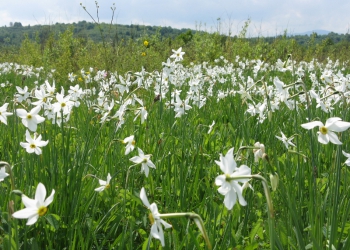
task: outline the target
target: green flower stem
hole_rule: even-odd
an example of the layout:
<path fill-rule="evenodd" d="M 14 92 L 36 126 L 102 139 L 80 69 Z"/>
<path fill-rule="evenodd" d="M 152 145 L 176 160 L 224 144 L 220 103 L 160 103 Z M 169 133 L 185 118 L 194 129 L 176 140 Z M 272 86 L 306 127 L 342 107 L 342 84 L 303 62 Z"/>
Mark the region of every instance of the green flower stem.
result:
<path fill-rule="evenodd" d="M 290 150 L 289 148 L 288 153 L 291 153 L 299 155 L 303 157 L 305 161 L 306 160 L 309 158 L 307 156 L 301 153 L 294 150 Z"/>
<path fill-rule="evenodd" d="M 135 166 L 139 165 L 141 163 L 137 163 L 132 165 L 128 168 L 127 173 L 125 185 L 125 190 L 127 187 L 129 174 L 132 167 L 133 168 Z"/>
<path fill-rule="evenodd" d="M 193 219 L 197 226 L 201 232 L 202 233 L 207 245 L 208 249 L 212 249 L 211 243 L 210 243 L 208 235 L 205 229 L 204 224 L 202 219 L 198 214 L 191 212 L 185 212 L 183 213 L 172 213 L 160 214 L 159 217 L 162 218 L 174 218 L 185 217 L 191 219 Z"/>
<path fill-rule="evenodd" d="M 251 178 L 256 179 L 261 181 L 263 186 L 265 195 L 266 197 L 268 209 L 269 213 L 268 214 L 269 219 L 268 220 L 269 225 L 270 243 L 270 247 L 271 249 L 275 249 L 275 243 L 277 240 L 275 233 L 274 226 L 274 212 L 272 200 L 270 192 L 267 181 L 264 177 L 258 174 L 254 174 L 256 175 L 244 175 L 240 176 L 228 177 L 227 176 L 226 181 L 233 180 L 237 180 Z"/>

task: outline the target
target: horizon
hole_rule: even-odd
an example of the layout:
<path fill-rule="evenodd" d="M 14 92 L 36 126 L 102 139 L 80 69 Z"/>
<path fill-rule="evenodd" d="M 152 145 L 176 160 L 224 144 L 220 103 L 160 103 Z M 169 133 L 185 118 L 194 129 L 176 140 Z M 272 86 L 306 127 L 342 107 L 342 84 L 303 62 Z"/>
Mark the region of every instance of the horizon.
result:
<path fill-rule="evenodd" d="M 349 33 L 338 33 L 330 30 L 316 29 L 312 29 L 314 30 L 310 30 L 302 32 L 294 33 L 289 33 L 287 30 L 287 36 L 297 36 L 302 35 L 300 36 L 306 35 L 310 36 L 313 32 L 319 35 L 327 35 L 330 33 L 334 33 L 340 35 L 344 35 Z M 25 25 L 20 22 L 12 22 L 8 25 L 0 26 L 0 28 L 8 28 L 12 27 L 16 23 L 21 23 L 22 27 L 35 26 L 55 25 L 58 24 L 68 25 L 72 25 L 76 24 L 80 22 L 94 23 L 93 19 L 92 21 L 86 20 L 82 20 L 80 21 L 68 23 L 59 23 L 59 22 L 48 24 L 38 24 L 30 25 L 32 24 Z M 196 29 L 186 28 L 178 28 L 169 26 L 165 26 L 146 24 L 127 24 L 113 23 L 113 25 L 139 25 L 147 27 L 169 27 L 173 29 L 179 29 L 177 30 L 187 29 L 197 31 Z M 284 32 L 280 33 L 273 36 L 269 36 L 272 37 L 279 36 L 284 34 Z M 110 24 L 107 22 L 102 22 L 101 20 L 100 24 Z M 211 31 L 203 30 L 197 30 L 200 31 L 209 32 Z M 254 38 L 254 36 L 248 36 L 248 38 Z M 228 35 L 223 33 L 222 33 L 224 35 Z"/>
<path fill-rule="evenodd" d="M 247 33 L 247 37 L 262 36 L 274 36 L 283 34 L 286 29 L 288 35 L 292 35 L 317 30 L 324 30 L 340 34 L 345 34 L 349 32 L 350 19 L 346 10 L 350 9 L 350 3 L 343 0 L 336 0 L 331 3 L 325 0 L 312 0 L 304 1 L 298 0 L 282 3 L 276 0 L 264 1 L 251 0 L 242 2 L 242 1 L 219 0 L 215 2 L 207 0 L 196 0 L 190 1 L 178 0 L 165 3 L 155 0 L 145 0 L 119 1 L 115 6 L 111 0 L 98 2 L 100 22 L 110 23 L 114 12 L 110 9 L 115 7 L 115 12 L 113 18 L 113 24 L 130 25 L 139 25 L 169 27 L 180 29 L 202 30 L 210 32 L 219 31 L 224 34 L 238 35 L 247 20 L 251 20 Z M 9 26 L 10 22 L 20 22 L 23 26 L 34 25 L 51 25 L 57 23 L 71 24 L 81 21 L 93 22 L 92 18 L 85 11 L 77 0 L 53 0 L 48 2 L 43 0 L 15 0 L 7 3 L 0 3 L 0 27 Z M 91 15 L 97 20 L 97 10 L 94 1 L 82 0 L 82 4 Z"/>

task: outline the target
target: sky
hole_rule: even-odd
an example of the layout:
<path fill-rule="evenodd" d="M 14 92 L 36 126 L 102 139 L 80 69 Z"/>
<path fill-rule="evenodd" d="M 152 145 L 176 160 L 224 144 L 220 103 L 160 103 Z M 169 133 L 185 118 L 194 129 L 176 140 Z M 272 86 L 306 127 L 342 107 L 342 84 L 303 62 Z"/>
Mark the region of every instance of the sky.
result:
<path fill-rule="evenodd" d="M 113 23 L 124 24 L 133 24 L 157 26 L 170 26 L 174 28 L 188 28 L 196 30 L 217 31 L 225 34 L 238 35 L 246 21 L 251 20 L 246 37 L 265 36 L 263 37 L 280 35 L 285 31 L 291 35 L 316 30 L 326 30 L 341 34 L 350 33 L 350 0 L 290 0 L 286 1 L 280 0 L 164 0 L 100 0 L 98 11 L 99 21 L 110 23 L 113 15 L 111 7 L 115 6 L 115 11 Z M 94 0 L 0 0 L 0 26 L 9 26 L 10 22 L 21 22 L 23 26 L 32 25 L 48 25 L 58 23 L 70 23 L 82 21 L 92 21 L 91 17 L 82 7 L 83 5 L 97 22 L 97 9 Z"/>

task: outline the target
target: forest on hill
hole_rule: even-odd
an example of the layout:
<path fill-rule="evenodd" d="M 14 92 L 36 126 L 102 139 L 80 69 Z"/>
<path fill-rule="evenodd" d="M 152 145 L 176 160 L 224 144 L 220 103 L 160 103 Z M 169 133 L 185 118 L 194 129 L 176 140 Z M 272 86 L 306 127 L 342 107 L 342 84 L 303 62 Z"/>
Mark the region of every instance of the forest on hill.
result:
<path fill-rule="evenodd" d="M 103 23 L 98 24 L 91 22 L 82 21 L 70 24 L 58 23 L 50 25 L 44 25 L 24 26 L 19 22 L 10 23 L 9 26 L 0 27 L 0 46 L 20 46 L 26 36 L 33 41 L 45 42 L 50 35 L 54 34 L 55 37 L 64 32 L 69 28 L 72 28 L 74 37 L 88 40 L 89 39 L 95 42 L 102 42 L 101 32 L 103 32 L 116 41 L 132 39 L 148 36 L 159 35 L 163 38 L 171 38 L 173 39 L 181 35 L 188 33 L 204 32 L 202 31 L 187 29 L 178 29 L 170 27 L 150 26 L 135 24 L 126 25 Z M 327 44 L 334 44 L 345 41 L 350 43 L 350 34 L 339 34 L 332 32 L 326 35 L 320 35 L 316 33 L 310 35 L 299 35 L 285 36 L 289 39 L 295 40 L 299 45 L 307 45 L 311 36 L 313 36 L 316 44 L 322 43 L 322 41 L 327 40 Z M 285 35 L 274 36 L 276 37 L 256 37 L 246 38 L 252 41 L 263 38 L 266 42 L 271 43 L 276 39 Z"/>
<path fill-rule="evenodd" d="M 182 29 L 175 29 L 171 27 L 165 27 L 138 25 L 134 24 L 128 25 L 89 22 L 83 21 L 71 24 L 58 23 L 50 25 L 23 26 L 20 22 L 11 23 L 8 27 L 0 27 L 0 62 L 10 62 L 54 69 L 58 72 L 56 78 L 60 80 L 65 81 L 68 74 L 92 67 L 109 71 L 127 72 L 131 70 L 138 71 L 142 68 L 150 72 L 161 69 L 162 62 L 166 62 L 168 57 L 176 50 L 180 48 L 187 54 L 182 64 L 187 65 L 194 63 L 214 63 L 219 57 L 231 62 L 236 62 L 239 58 L 251 60 L 258 60 L 272 64 L 279 60 L 283 61 L 291 56 L 298 61 L 308 61 L 317 60 L 322 63 L 329 59 L 334 61 L 347 62 L 350 57 L 350 34 L 337 34 L 332 32 L 327 35 L 317 35 L 319 34 L 289 36 L 286 31 L 281 35 L 273 37 L 247 37 L 250 20 L 246 20 L 239 34 L 232 36 L 225 35 L 219 31 L 213 32 L 208 32 L 200 30 Z"/>
<path fill-rule="evenodd" d="M 61 33 L 65 32 L 68 28 L 72 28 L 74 37 L 87 40 L 90 39 L 95 42 L 102 42 L 101 32 L 108 34 L 109 37 L 118 41 L 138 38 L 146 35 L 151 36 L 158 33 L 163 37 L 170 38 L 174 38 L 181 34 L 191 30 L 189 29 L 177 29 L 169 27 L 149 26 L 134 24 L 127 25 L 103 23 L 97 24 L 92 22 L 80 21 L 81 22 L 71 24 L 57 23 L 50 25 L 44 25 L 24 26 L 19 22 L 10 23 L 10 25 L 6 27 L 0 27 L 0 46 L 19 46 L 25 38 L 26 36 L 31 40 L 35 40 L 43 42 L 51 35 L 53 35 L 57 38 Z"/>

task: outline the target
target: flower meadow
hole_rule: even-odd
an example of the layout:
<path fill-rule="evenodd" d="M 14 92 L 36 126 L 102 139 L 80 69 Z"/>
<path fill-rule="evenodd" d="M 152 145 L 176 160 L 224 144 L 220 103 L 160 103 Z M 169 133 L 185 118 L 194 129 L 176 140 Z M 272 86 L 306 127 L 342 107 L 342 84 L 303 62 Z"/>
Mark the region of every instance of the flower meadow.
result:
<path fill-rule="evenodd" d="M 349 249 L 350 209 L 349 189 L 350 127 L 349 107 L 350 79 L 348 63 L 329 60 L 324 64 L 316 60 L 296 62 L 291 55 L 274 63 L 237 57 L 233 62 L 221 57 L 210 63 L 182 65 L 187 54 L 179 47 L 156 71 L 148 72 L 142 67 L 138 73 L 130 71 L 125 74 L 92 68 L 82 69 L 79 74 L 69 73 L 64 83 L 57 83 L 54 78 L 55 69 L 10 63 L 0 63 L 0 131 L 1 135 L 0 170 L 0 239 L 3 249 Z"/>

